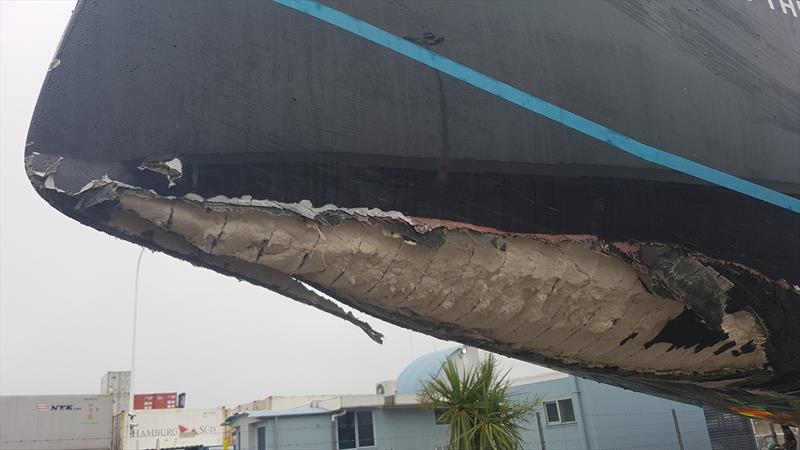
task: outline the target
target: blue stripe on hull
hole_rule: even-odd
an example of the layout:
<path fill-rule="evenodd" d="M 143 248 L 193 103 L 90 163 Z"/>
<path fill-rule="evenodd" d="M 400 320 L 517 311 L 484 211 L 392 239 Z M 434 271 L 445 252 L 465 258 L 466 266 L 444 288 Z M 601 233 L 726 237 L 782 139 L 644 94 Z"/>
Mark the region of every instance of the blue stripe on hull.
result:
<path fill-rule="evenodd" d="M 800 200 L 735 176 L 650 146 L 511 86 L 393 34 L 355 18 L 314 0 L 272 0 L 275 2 L 316 18 L 387 48 L 494 95 L 610 145 L 642 159 L 772 204 L 800 214 Z"/>

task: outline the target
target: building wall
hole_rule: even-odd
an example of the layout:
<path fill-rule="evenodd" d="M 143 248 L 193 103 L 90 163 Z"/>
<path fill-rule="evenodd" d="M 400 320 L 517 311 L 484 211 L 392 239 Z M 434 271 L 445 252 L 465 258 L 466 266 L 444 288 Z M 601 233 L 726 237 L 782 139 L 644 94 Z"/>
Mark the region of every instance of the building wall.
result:
<path fill-rule="evenodd" d="M 234 441 L 234 450 L 248 450 L 252 447 L 255 448 L 255 436 L 253 427 L 250 426 L 259 420 L 247 417 L 240 417 L 232 424 L 231 431 Z M 253 435 L 251 437 L 251 431 L 253 431 Z M 253 441 L 251 446 L 251 440 Z"/>
<path fill-rule="evenodd" d="M 542 405 L 537 408 L 543 432 L 541 437 L 534 415 L 528 423 L 523 433 L 523 448 L 527 450 L 540 450 L 543 436 L 547 450 L 599 450 L 678 449 L 678 443 L 671 410 L 676 412 L 685 450 L 711 450 L 711 445 L 701 408 L 629 391 L 569 376 L 557 376 L 540 381 L 512 386 L 511 393 L 518 399 L 553 401 L 567 398 L 571 399 L 575 413 L 575 423 L 559 424 L 547 424 Z M 434 412 L 413 407 L 373 408 L 373 422 L 377 449 L 436 449 L 445 446 L 448 440 L 448 426 L 435 424 Z M 279 448 L 336 449 L 336 443 L 331 435 L 331 415 L 318 415 L 278 419 Z M 246 424 L 249 419 L 242 419 L 236 422 L 248 436 L 242 439 L 242 450 L 258 450 L 255 442 L 256 426 Z M 274 426 L 267 418 L 267 449 L 275 449 L 272 438 Z"/>
<path fill-rule="evenodd" d="M 448 426 L 436 424 L 433 411 L 415 408 L 399 408 L 395 409 L 375 409 L 373 415 L 376 445 L 380 449 L 434 449 L 444 447 L 448 442 Z"/>
<path fill-rule="evenodd" d="M 257 443 L 257 431 L 259 427 L 265 427 L 266 449 L 270 450 L 281 449 L 326 450 L 334 449 L 332 437 L 333 427 L 330 414 L 306 416 L 287 417 L 269 418 L 253 422 L 248 425 L 249 438 L 242 450 L 258 450 Z M 277 422 L 277 437 L 275 434 Z"/>
<path fill-rule="evenodd" d="M 237 420 L 234 425 L 240 427 L 242 434 L 237 450 L 257 450 L 257 435 L 259 427 L 265 427 L 266 449 L 270 450 L 279 449 L 329 450 L 337 448 L 335 436 L 335 422 L 331 421 L 331 414 L 305 416 L 279 417 L 277 421 L 277 442 L 275 438 L 275 418 L 260 419 L 244 418 Z M 372 410 L 376 449 L 436 449 L 447 445 L 448 431 L 447 425 L 436 425 L 433 412 L 416 408 L 405 408 L 387 409 L 377 408 Z"/>
<path fill-rule="evenodd" d="M 584 421 L 576 408 L 576 423 L 570 424 L 547 425 L 543 409 L 540 405 L 537 409 L 540 418 L 547 450 L 586 450 L 583 432 Z M 568 398 L 573 398 L 573 405 L 576 406 L 568 376 L 558 379 L 528 384 L 513 386 L 510 391 L 517 400 L 533 401 L 537 400 L 546 401 Z M 529 420 L 523 433 L 524 449 L 538 450 L 542 448 L 541 440 L 535 416 Z"/>
<path fill-rule="evenodd" d="M 683 444 L 686 450 L 706 450 L 711 448 L 702 408 L 647 395 L 577 378 L 577 382 L 583 398 L 584 413 L 587 421 L 587 429 L 594 448 L 611 448 L 636 449 L 645 447 L 678 448 L 678 439 L 671 410 L 675 410 Z"/>
<path fill-rule="evenodd" d="M 568 398 L 572 399 L 576 417 L 576 424 L 547 425 L 543 409 L 539 410 L 547 450 L 583 449 L 588 450 L 612 448 L 622 450 L 628 449 L 633 450 L 647 448 L 678 448 L 678 441 L 672 417 L 672 408 L 676 413 L 685 450 L 709 450 L 711 446 L 702 409 L 697 407 L 667 400 L 573 377 L 557 379 L 512 387 L 512 392 L 530 399 L 539 397 L 544 401 Z M 524 449 L 541 449 L 539 433 L 534 418 L 524 434 Z"/>

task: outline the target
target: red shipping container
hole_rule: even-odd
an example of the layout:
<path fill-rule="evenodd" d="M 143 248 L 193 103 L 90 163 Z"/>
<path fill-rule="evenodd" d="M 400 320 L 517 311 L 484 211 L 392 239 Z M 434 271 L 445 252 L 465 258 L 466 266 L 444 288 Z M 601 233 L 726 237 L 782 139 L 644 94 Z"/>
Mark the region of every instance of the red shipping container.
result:
<path fill-rule="evenodd" d="M 170 393 L 137 394 L 134 395 L 134 402 L 133 409 L 136 410 L 163 409 L 172 409 L 177 407 L 177 393 L 174 392 Z"/>

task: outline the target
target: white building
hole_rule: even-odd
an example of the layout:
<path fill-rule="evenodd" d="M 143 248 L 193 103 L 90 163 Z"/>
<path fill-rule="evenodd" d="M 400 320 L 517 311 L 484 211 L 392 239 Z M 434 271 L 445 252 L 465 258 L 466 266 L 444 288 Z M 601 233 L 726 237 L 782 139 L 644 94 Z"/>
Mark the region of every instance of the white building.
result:
<path fill-rule="evenodd" d="M 235 437 L 235 448 L 239 450 L 296 449 L 317 450 L 369 448 L 382 449 L 432 449 L 445 448 L 448 441 L 448 426 L 437 422 L 435 412 L 420 408 L 416 395 L 421 383 L 433 376 L 441 376 L 443 363 L 451 358 L 461 370 L 473 367 L 478 361 L 478 352 L 473 349 L 458 347 L 426 355 L 412 362 L 395 380 L 379 383 L 373 395 L 345 395 L 314 401 L 302 406 L 278 410 L 244 411 L 231 416 L 226 421 Z M 702 408 L 629 391 L 556 372 L 549 373 L 513 380 L 511 391 L 517 398 L 540 399 L 540 404 L 535 414 L 529 418 L 523 436 L 525 449 L 569 450 L 624 449 L 677 449 L 681 440 L 684 450 L 708 450 L 713 449 Z"/>

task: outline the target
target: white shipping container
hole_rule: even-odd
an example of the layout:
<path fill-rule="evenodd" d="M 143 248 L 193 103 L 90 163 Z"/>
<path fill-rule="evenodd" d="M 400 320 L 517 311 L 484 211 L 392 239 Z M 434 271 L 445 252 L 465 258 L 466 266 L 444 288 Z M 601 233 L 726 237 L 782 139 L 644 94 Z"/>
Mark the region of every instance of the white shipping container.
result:
<path fill-rule="evenodd" d="M 130 371 L 109 371 L 101 379 L 101 394 L 121 394 L 130 395 Z"/>
<path fill-rule="evenodd" d="M 0 449 L 5 450 L 110 450 L 112 437 L 112 398 L 107 395 L 41 395 L 37 396 L 0 396 Z"/>
<path fill-rule="evenodd" d="M 223 445 L 224 431 L 222 423 L 225 419 L 225 408 L 215 408 L 213 409 L 175 409 L 141 410 L 134 411 L 133 416 L 125 426 L 124 450 L 137 450 L 183 448 L 195 446 L 219 446 Z"/>
<path fill-rule="evenodd" d="M 101 379 L 101 394 L 112 394 L 113 408 L 113 415 L 116 415 L 123 411 L 128 411 L 130 408 L 130 371 L 108 371 Z"/>

